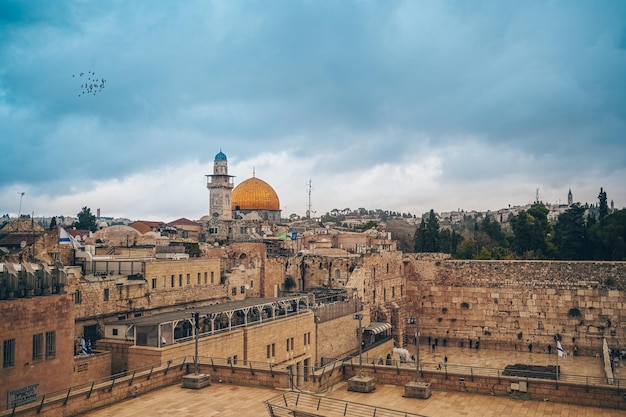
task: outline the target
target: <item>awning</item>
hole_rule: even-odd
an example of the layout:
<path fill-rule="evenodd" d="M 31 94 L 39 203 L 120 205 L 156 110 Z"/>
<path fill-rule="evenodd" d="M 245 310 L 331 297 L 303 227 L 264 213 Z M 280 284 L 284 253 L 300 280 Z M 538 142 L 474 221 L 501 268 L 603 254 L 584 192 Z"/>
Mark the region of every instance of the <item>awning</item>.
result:
<path fill-rule="evenodd" d="M 383 332 L 387 330 L 391 330 L 392 328 L 391 324 L 382 322 L 372 322 L 371 324 L 364 329 L 364 331 L 368 331 L 372 333 L 373 334 L 378 334 Z"/>

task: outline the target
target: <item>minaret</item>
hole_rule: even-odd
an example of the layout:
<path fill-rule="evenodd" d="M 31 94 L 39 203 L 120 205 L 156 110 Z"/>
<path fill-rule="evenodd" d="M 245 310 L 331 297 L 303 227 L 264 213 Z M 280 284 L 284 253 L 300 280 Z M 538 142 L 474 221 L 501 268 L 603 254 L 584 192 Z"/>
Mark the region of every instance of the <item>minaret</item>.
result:
<path fill-rule="evenodd" d="M 571 206 L 573 203 L 573 196 L 570 188 L 569 190 L 567 199 L 568 203 L 568 206 Z"/>
<path fill-rule="evenodd" d="M 228 165 L 226 156 L 221 150 L 215 157 L 213 174 L 207 174 L 207 187 L 209 190 L 209 215 L 216 219 L 227 220 L 232 220 L 231 195 L 234 185 L 233 176 L 228 175 Z"/>

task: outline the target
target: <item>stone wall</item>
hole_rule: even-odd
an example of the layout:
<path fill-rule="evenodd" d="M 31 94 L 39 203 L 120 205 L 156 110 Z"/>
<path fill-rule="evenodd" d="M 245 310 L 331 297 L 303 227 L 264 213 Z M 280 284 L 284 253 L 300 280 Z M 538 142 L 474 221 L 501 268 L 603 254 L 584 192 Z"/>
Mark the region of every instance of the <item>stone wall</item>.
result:
<path fill-rule="evenodd" d="M 11 300 L 3 300 L 0 304 L 0 340 L 2 348 L 13 339 L 14 365 L 0 368 L 0 403 L 7 402 L 9 392 L 36 386 L 34 390 L 40 394 L 56 390 L 60 386 L 70 386 L 72 381 L 74 349 L 73 342 L 74 338 L 73 329 L 74 317 L 71 297 L 67 295 L 51 295 Z M 41 357 L 33 359 L 33 339 L 36 334 L 40 339 Z M 49 340 L 47 334 L 54 334 L 54 341 L 48 346 Z M 52 355 L 48 355 L 48 347 L 52 350 Z"/>
<path fill-rule="evenodd" d="M 316 344 L 316 336 L 314 319 L 312 311 L 298 315 L 265 322 L 261 324 L 245 328 L 246 340 L 245 348 L 246 354 L 243 360 L 274 363 L 288 363 L 313 358 Z M 272 356 L 272 344 L 274 344 L 274 356 Z M 270 357 L 268 359 L 268 345 Z M 290 344 L 293 338 L 293 346 Z M 289 344 L 286 343 L 289 338 Z"/>
<path fill-rule="evenodd" d="M 108 377 L 111 375 L 112 363 L 111 352 L 93 352 L 92 354 L 76 356 L 74 360 L 74 366 L 72 380 L 72 385 L 78 385 L 95 380 L 103 379 Z"/>
<path fill-rule="evenodd" d="M 164 362 L 172 358 L 195 355 L 195 340 L 169 345 L 163 348 L 159 348 L 146 346 L 132 346 L 128 348 L 128 360 L 127 358 L 128 369 L 141 369 L 156 363 Z M 240 360 L 244 358 L 244 332 L 241 328 L 232 331 L 198 339 L 198 352 L 199 356 L 224 358 L 237 356 Z"/>
<path fill-rule="evenodd" d="M 324 342 L 319 344 L 317 355 L 315 361 L 318 365 L 322 365 L 322 358 L 326 364 L 331 359 L 339 360 L 358 350 L 358 320 L 354 319 L 352 314 L 350 314 L 339 318 L 318 324 L 318 332 L 317 339 Z M 362 326 L 366 327 L 369 323 L 369 316 L 363 315 Z"/>
<path fill-rule="evenodd" d="M 422 336 L 445 338 L 452 344 L 480 340 L 481 347 L 500 349 L 526 349 L 531 342 L 534 349 L 546 350 L 548 345 L 555 348 L 554 335 L 561 336 L 564 349 L 571 352 L 575 344 L 581 354 L 592 355 L 600 353 L 602 338 L 606 337 L 611 347 L 626 346 L 626 262 L 460 261 L 437 259 L 409 259 L 405 271 L 409 286 L 407 315 L 419 315 Z"/>

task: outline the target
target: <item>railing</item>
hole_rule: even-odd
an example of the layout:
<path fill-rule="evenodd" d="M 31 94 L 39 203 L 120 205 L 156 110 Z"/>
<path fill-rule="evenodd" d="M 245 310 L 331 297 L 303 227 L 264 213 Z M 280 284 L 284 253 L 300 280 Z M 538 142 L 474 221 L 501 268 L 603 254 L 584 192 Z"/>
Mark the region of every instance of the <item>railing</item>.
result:
<path fill-rule="evenodd" d="M 554 373 L 526 371 L 526 375 L 522 377 L 506 375 L 503 369 L 471 366 L 443 364 L 428 362 L 421 362 L 417 371 L 414 362 L 391 361 L 387 364 L 378 364 L 378 357 L 374 360 L 363 355 L 363 365 L 369 367 L 389 369 L 406 372 L 420 372 L 423 376 L 425 372 L 430 374 L 437 373 L 447 378 L 451 375 L 471 380 L 475 377 L 512 378 L 537 379 L 550 380 L 557 385 L 563 383 L 588 387 L 592 386 L 616 389 L 618 394 L 626 393 L 626 379 L 613 378 L 611 382 L 605 377 L 600 377 L 559 373 L 557 381 L 553 379 Z M 88 399 L 93 391 L 103 389 L 111 390 L 122 383 L 131 386 L 136 379 L 142 377 L 148 379 L 160 372 L 166 374 L 177 366 L 180 370 L 184 365 L 192 365 L 194 361 L 194 356 L 185 356 L 149 366 L 113 375 L 107 377 L 38 396 L 26 404 L 15 404 L 0 403 L 0 415 L 12 415 L 17 407 L 37 407 L 38 412 L 47 404 L 61 401 L 65 404 L 72 397 L 83 395 Z M 253 373 L 257 371 L 278 372 L 286 372 L 288 365 L 284 363 L 274 364 L 264 361 L 235 360 L 231 358 L 198 357 L 198 361 L 200 365 L 212 367 L 228 367 L 233 371 L 245 371 Z M 328 389 L 329 379 L 336 372 L 341 372 L 343 366 L 358 367 L 358 355 L 338 360 L 318 368 L 312 366 L 308 367 L 307 376 L 318 381 L 308 386 L 316 386 L 318 392 Z M 376 416 L 383 416 L 377 412 Z"/>
<path fill-rule="evenodd" d="M 0 415 L 4 415 L 2 410 L 11 410 L 9 415 L 13 415 L 17 407 L 32 407 L 36 405 L 39 414 L 44 405 L 60 401 L 66 404 L 69 399 L 79 395 L 83 395 L 88 399 L 93 391 L 105 388 L 111 391 L 116 385 L 123 384 L 132 385 L 135 379 L 141 377 L 147 377 L 148 379 L 154 374 L 158 372 L 165 372 L 165 375 L 171 369 L 177 366 L 181 367 L 190 362 L 188 358 L 182 357 L 157 364 L 109 376 L 109 377 L 96 380 L 38 396 L 26 403 L 15 402 L 11 404 L 7 403 L 0 403 Z"/>
<path fill-rule="evenodd" d="M 579 375 L 571 374 L 558 373 L 558 380 L 556 373 L 524 370 L 524 375 L 507 375 L 504 369 L 459 365 L 454 365 L 431 362 L 420 362 L 419 372 L 422 373 L 426 371 L 443 373 L 444 375 L 451 374 L 473 378 L 471 377 L 475 376 L 500 378 L 501 377 L 509 377 L 552 380 L 556 383 L 564 383 L 581 385 L 586 386 L 608 386 L 626 390 L 626 379 L 610 378 L 598 376 Z M 415 362 L 403 362 L 393 360 L 387 363 L 380 364 L 377 359 L 374 360 L 365 356 L 362 363 L 377 366 L 384 366 L 403 369 L 411 369 L 415 370 Z"/>
<path fill-rule="evenodd" d="M 313 395 L 294 392 L 287 392 L 279 396 L 277 396 L 265 401 L 271 416 L 317 415 L 366 417 L 370 416 L 374 417 L 426 417 L 420 414 L 417 414 L 358 403 Z"/>
<path fill-rule="evenodd" d="M 264 318 L 263 321 L 259 320 L 248 321 L 247 323 L 241 323 L 234 325 L 207 331 L 198 334 L 198 338 L 203 338 L 229 332 L 237 329 L 244 328 L 267 323 L 285 318 L 304 314 L 312 310 L 309 308 L 302 308 L 299 310 L 288 312 L 271 317 Z M 195 339 L 195 336 L 191 335 L 174 339 L 173 344 L 191 341 Z"/>

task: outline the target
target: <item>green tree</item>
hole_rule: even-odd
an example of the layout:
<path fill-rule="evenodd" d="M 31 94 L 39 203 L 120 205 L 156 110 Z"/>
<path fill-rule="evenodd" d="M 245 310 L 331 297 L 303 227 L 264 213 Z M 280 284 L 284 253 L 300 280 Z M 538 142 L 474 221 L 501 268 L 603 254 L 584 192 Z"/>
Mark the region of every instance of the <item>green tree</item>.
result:
<path fill-rule="evenodd" d="M 88 230 L 93 232 L 97 230 L 96 219 L 95 215 L 92 214 L 90 208 L 86 207 L 82 208 L 81 212 L 77 214 L 78 221 L 73 224 L 73 227 L 80 230 Z"/>
<path fill-rule="evenodd" d="M 474 255 L 475 251 L 475 241 L 472 239 L 466 239 L 458 244 L 456 251 L 455 257 L 459 259 L 472 259 Z"/>
<path fill-rule="evenodd" d="M 506 246 L 507 243 L 505 234 L 502 230 L 500 223 L 494 220 L 491 215 L 487 215 L 480 224 L 480 231 L 484 232 L 492 241 L 494 246 Z"/>
<path fill-rule="evenodd" d="M 53 230 L 57 225 L 57 222 L 56 217 L 52 217 L 51 221 L 50 222 L 49 230 Z"/>
<path fill-rule="evenodd" d="M 553 241 L 557 249 L 557 258 L 567 260 L 577 260 L 590 259 L 592 256 L 590 252 L 589 239 L 587 227 L 584 216 L 585 210 L 578 202 L 571 206 L 563 213 L 559 215 L 558 220 L 554 227 L 554 236 Z"/>
<path fill-rule="evenodd" d="M 453 254 L 455 253 L 460 242 L 463 241 L 463 236 L 455 231 L 447 228 L 441 230 L 439 234 L 439 238 L 440 248 L 441 252 Z"/>
<path fill-rule="evenodd" d="M 602 218 L 590 227 L 589 232 L 589 236 L 593 246 L 594 252 L 594 259 L 610 261 L 622 261 L 626 260 L 626 209 L 622 209 L 614 212 Z"/>
<path fill-rule="evenodd" d="M 421 252 L 425 252 L 424 247 L 425 249 L 426 229 L 426 223 L 423 217 L 415 233 L 414 242 L 414 251 L 417 253 Z"/>
<path fill-rule="evenodd" d="M 375 229 L 378 225 L 378 224 L 376 221 L 370 220 L 363 224 L 363 225 L 361 229 L 364 231 L 371 229 Z"/>
<path fill-rule="evenodd" d="M 514 235 L 514 246 L 517 253 L 525 257 L 538 258 L 544 257 L 548 250 L 547 237 L 550 230 L 550 225 L 547 218 L 548 210 L 542 202 L 535 202 L 527 211 L 523 210 L 517 215 L 512 217 L 510 222 Z"/>
<path fill-rule="evenodd" d="M 608 208 L 606 192 L 605 192 L 602 187 L 598 196 L 599 204 L 599 216 L 601 220 L 604 217 L 608 214 Z"/>
<path fill-rule="evenodd" d="M 440 252 L 439 227 L 439 222 L 432 208 L 429 213 L 428 219 L 426 225 L 426 229 L 424 247 L 424 252 Z"/>
<path fill-rule="evenodd" d="M 487 248 L 483 247 L 482 247 L 480 251 L 475 255 L 474 259 L 479 260 L 488 260 L 492 259 L 491 253 Z"/>

